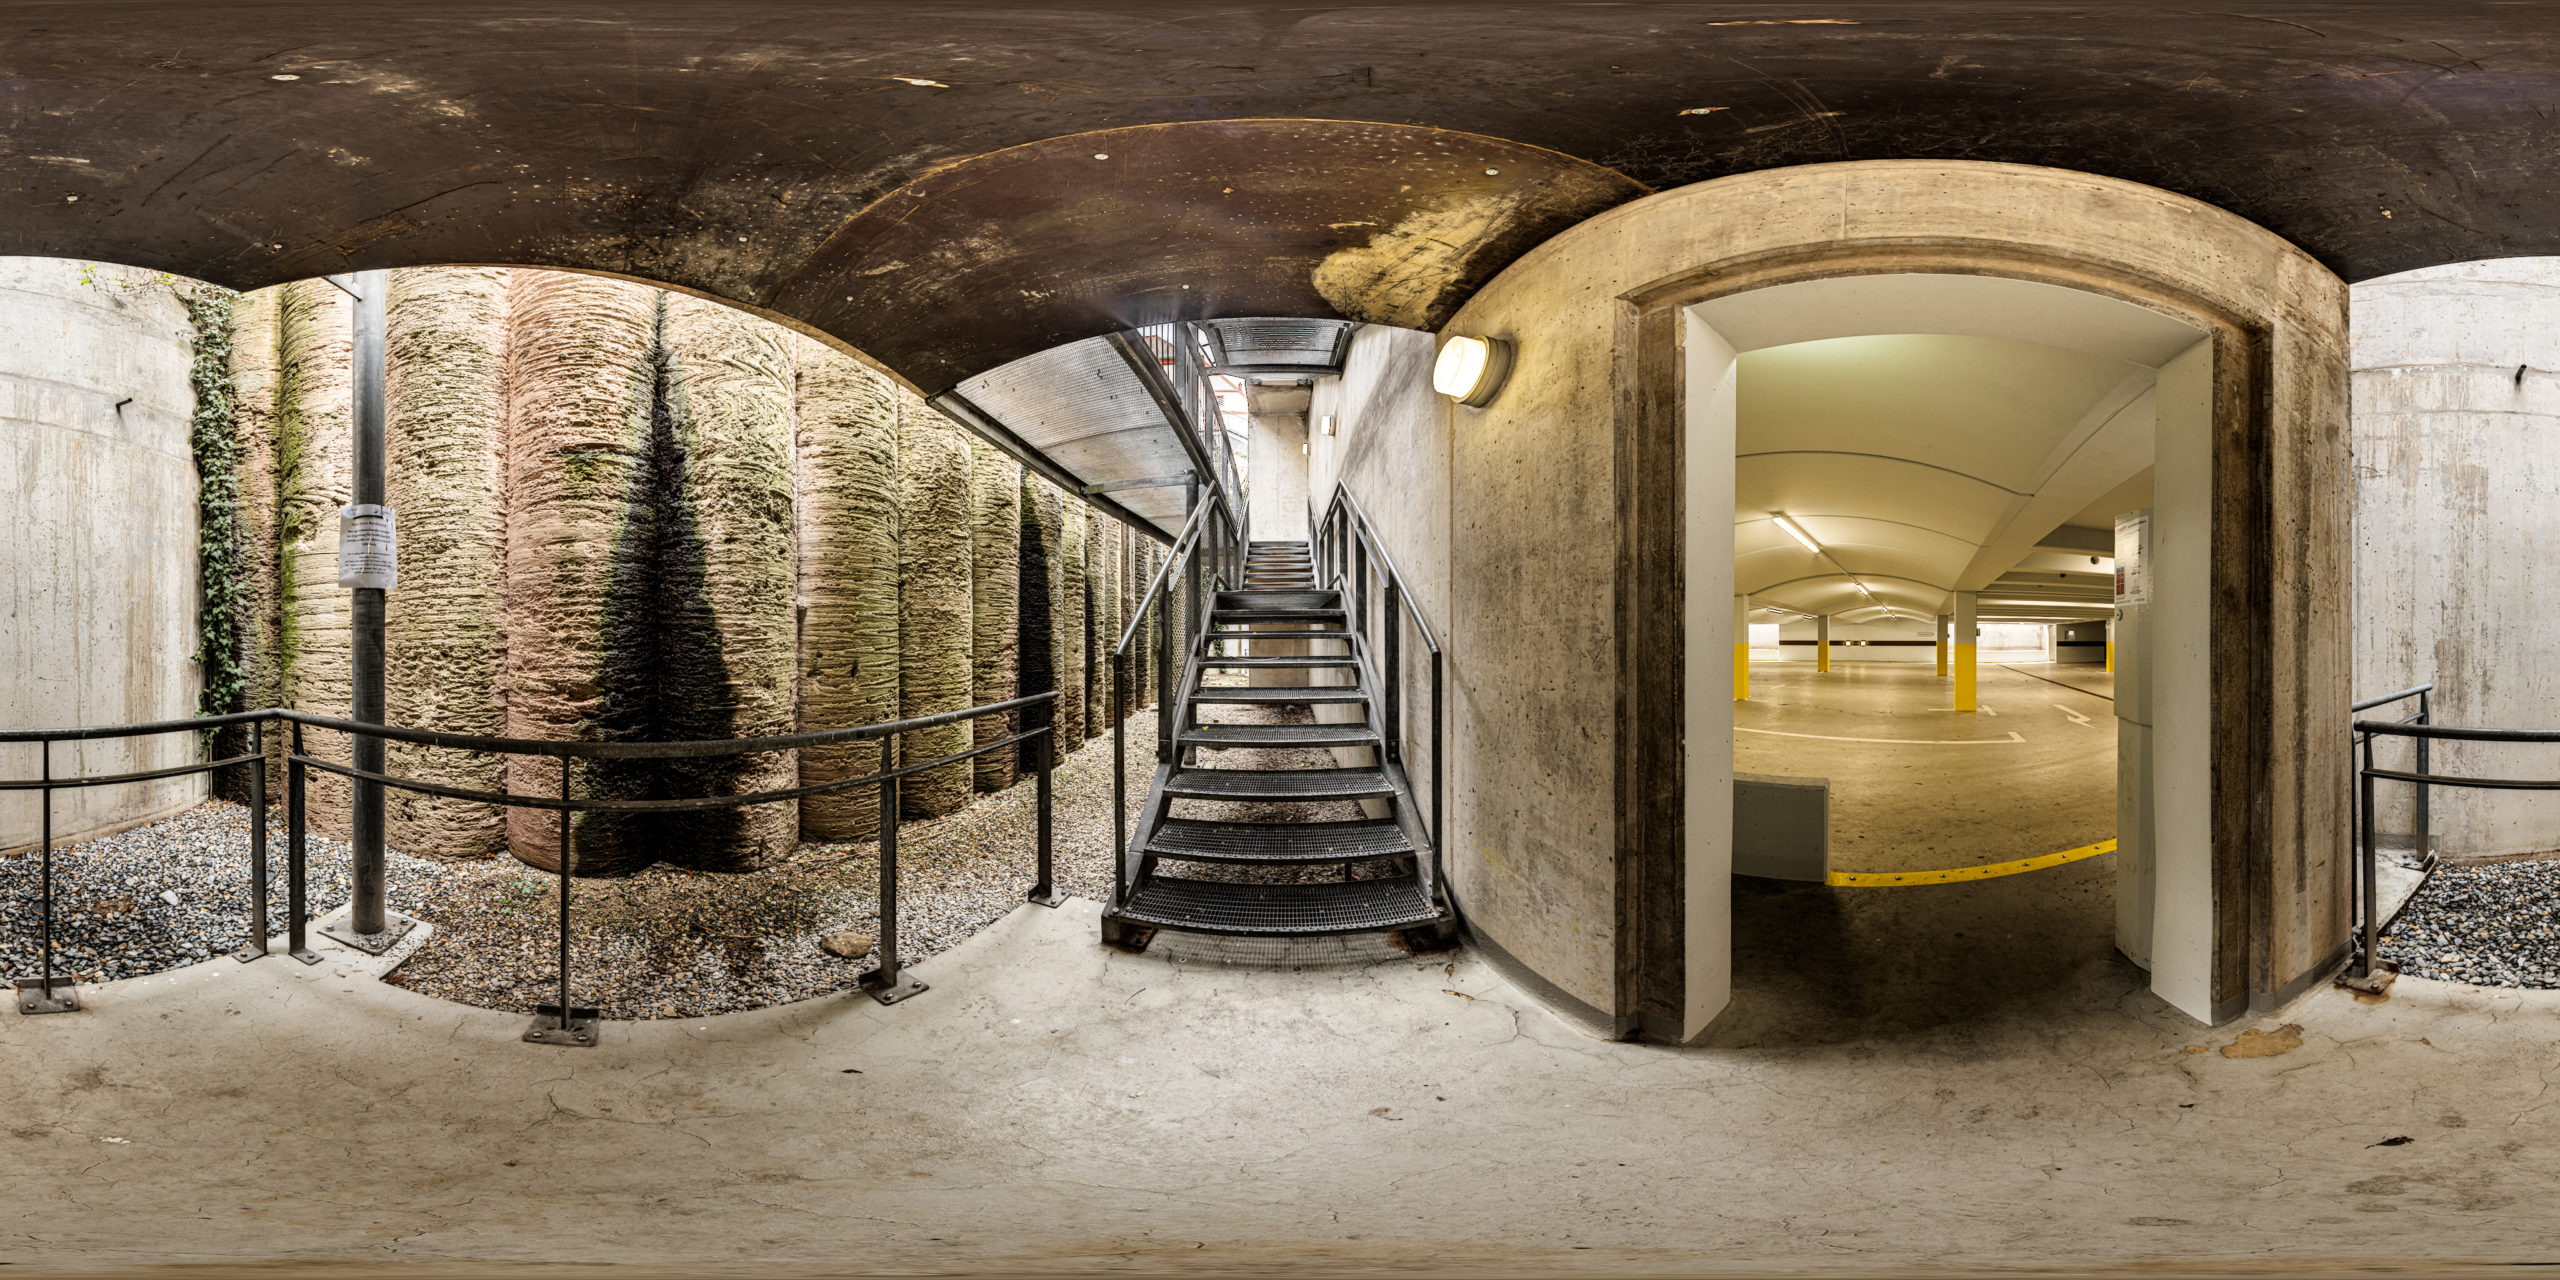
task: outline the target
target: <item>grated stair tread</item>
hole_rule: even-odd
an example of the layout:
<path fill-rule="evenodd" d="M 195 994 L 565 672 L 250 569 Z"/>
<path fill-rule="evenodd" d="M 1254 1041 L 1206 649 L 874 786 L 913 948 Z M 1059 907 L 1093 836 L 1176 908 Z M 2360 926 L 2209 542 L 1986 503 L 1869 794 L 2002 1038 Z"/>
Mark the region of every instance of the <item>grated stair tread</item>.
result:
<path fill-rule="evenodd" d="M 1167 796 L 1187 799 L 1303 801 L 1393 798 L 1396 792 L 1383 771 L 1376 768 L 1329 768 L 1268 770 L 1184 768 L 1175 770 L 1162 788 Z"/>
<path fill-rule="evenodd" d="M 1141 924 L 1196 932 L 1272 935 L 1308 935 L 1380 931 L 1431 923 L 1438 918 L 1415 876 L 1288 885 L 1241 884 L 1158 876 L 1141 885 L 1118 912 L 1122 919 Z"/>
<path fill-rule="evenodd" d="M 1399 825 L 1391 819 L 1289 824 L 1220 822 L 1167 818 L 1148 839 L 1144 851 L 1156 855 L 1194 861 L 1267 864 L 1334 864 L 1409 855 L 1416 852 Z"/>
<path fill-rule="evenodd" d="M 1286 656 L 1224 657 L 1210 656 L 1203 659 L 1205 665 L 1211 668 L 1256 669 L 1325 668 L 1338 669 L 1358 666 L 1358 659 L 1346 656 Z"/>
<path fill-rule="evenodd" d="M 1214 747 L 1375 747 L 1380 745 L 1380 734 L 1365 724 L 1316 724 L 1312 725 L 1197 725 L 1179 731 L 1181 744 Z"/>
<path fill-rule="evenodd" d="M 1203 686 L 1191 697 L 1193 703 L 1240 705 L 1247 704 L 1344 703 L 1367 702 L 1367 695 L 1356 685 L 1281 687 Z"/>

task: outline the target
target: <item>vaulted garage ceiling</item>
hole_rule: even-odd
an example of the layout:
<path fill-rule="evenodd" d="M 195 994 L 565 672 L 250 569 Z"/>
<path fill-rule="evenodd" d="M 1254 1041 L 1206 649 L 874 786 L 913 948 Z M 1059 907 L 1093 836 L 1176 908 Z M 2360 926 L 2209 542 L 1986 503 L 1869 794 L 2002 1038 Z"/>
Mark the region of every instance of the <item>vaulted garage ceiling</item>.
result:
<path fill-rule="evenodd" d="M 2471 258 L 2560 252 L 2560 151 L 2546 145 L 2560 73 L 2560 7 L 2488 3 L 2265 5 L 2234 13 L 2171 7 L 1916 3 L 1776 5 L 1380 3 L 1356 6 L 852 4 L 558 0 L 413 6 L 153 0 L 8 0 L 0 5 L 0 253 L 83 257 L 155 267 L 242 287 L 355 268 L 458 260 L 556 266 L 653 279 L 762 310 L 860 349 L 931 394 L 1032 351 L 1170 319 L 1275 314 L 1434 325 L 1496 270 L 1561 227 L 1652 190 L 1766 167 L 1867 158 L 1932 157 L 2058 165 L 2147 183 L 2225 207 L 2300 245 L 2350 279 Z"/>

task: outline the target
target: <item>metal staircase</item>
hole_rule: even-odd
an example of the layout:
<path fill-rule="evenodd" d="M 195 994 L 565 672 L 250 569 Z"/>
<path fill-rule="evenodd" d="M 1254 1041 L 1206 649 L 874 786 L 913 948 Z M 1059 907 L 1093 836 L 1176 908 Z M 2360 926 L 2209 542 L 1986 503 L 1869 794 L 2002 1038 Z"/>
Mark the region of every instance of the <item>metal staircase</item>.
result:
<path fill-rule="evenodd" d="M 1160 929 L 1275 938 L 1399 931 L 1402 945 L 1425 950 L 1445 942 L 1455 925 L 1439 885 L 1433 803 L 1430 827 L 1403 768 L 1397 658 L 1404 592 L 1345 494 L 1310 542 L 1257 542 L 1220 553 L 1196 519 L 1148 599 L 1172 601 L 1179 569 L 1191 566 L 1185 622 L 1163 628 L 1169 658 L 1179 635 L 1180 657 L 1160 665 L 1170 685 L 1161 699 L 1157 767 L 1133 828 L 1127 820 L 1125 771 L 1114 776 L 1120 874 L 1102 926 L 1107 943 L 1142 949 Z M 1434 799 L 1437 792 L 1439 650 L 1425 629 L 1433 696 Z M 1383 631 L 1367 616 L 1372 565 L 1385 580 Z M 1235 682 L 1256 672 L 1293 672 L 1304 684 L 1249 686 Z M 1125 669 L 1127 648 L 1143 628 L 1134 624 L 1113 657 Z M 1371 653 L 1372 635 L 1383 638 L 1383 654 Z"/>

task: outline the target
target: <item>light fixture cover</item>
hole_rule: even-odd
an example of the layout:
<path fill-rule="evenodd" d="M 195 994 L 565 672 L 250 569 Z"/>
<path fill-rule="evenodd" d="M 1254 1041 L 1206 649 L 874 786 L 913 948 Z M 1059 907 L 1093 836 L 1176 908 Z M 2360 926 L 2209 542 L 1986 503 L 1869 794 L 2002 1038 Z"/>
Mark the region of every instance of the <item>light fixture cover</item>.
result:
<path fill-rule="evenodd" d="M 1503 386 L 1511 365 L 1511 344 L 1502 339 L 1453 335 L 1443 344 L 1433 370 L 1433 386 L 1437 392 L 1474 408 L 1487 404 Z"/>
<path fill-rule="evenodd" d="M 1773 513 L 1772 519 L 1779 527 L 1807 550 L 1816 554 L 1821 554 L 1822 549 L 1817 542 L 1790 517 L 1781 513 Z"/>
<path fill-rule="evenodd" d="M 1335 415 L 1328 414 L 1323 416 L 1322 425 L 1323 435 L 1332 436 L 1337 435 L 1337 424 Z"/>

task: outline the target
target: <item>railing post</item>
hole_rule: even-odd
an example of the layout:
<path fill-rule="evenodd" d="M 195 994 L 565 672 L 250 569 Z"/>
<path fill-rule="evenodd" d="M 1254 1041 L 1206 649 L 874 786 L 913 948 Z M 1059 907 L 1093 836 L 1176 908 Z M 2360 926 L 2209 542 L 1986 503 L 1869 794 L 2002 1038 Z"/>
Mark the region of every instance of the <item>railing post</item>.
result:
<path fill-rule="evenodd" d="M 900 787 L 896 772 L 895 736 L 883 737 L 881 747 L 881 802 L 879 856 L 880 878 L 879 904 L 878 967 L 862 976 L 861 985 L 879 1004 L 893 1004 L 926 990 L 926 985 L 903 973 L 898 952 L 897 870 L 896 866 Z"/>
<path fill-rule="evenodd" d="M 1403 759 L 1401 748 L 1402 701 L 1400 692 L 1403 680 L 1399 657 L 1402 616 L 1400 607 L 1401 589 L 1397 583 L 1390 581 L 1385 584 L 1384 611 L 1381 622 L 1382 636 L 1382 668 L 1379 674 L 1384 687 L 1385 727 L 1383 741 L 1385 758 L 1401 764 Z"/>
<path fill-rule="evenodd" d="M 250 722 L 250 731 L 253 760 L 247 764 L 250 837 L 250 914 L 247 939 L 232 955 L 243 964 L 269 955 L 269 895 L 265 777 L 266 755 L 263 736 L 264 720 Z"/>
<path fill-rule="evenodd" d="M 287 764 L 288 820 L 288 955 L 307 965 L 318 965 L 320 956 L 307 946 L 307 821 L 306 817 L 307 775 L 302 759 L 305 754 L 303 726 L 296 722 L 290 731 Z"/>
<path fill-rule="evenodd" d="M 1176 583 L 1168 580 L 1156 603 L 1159 614 L 1157 629 L 1158 654 L 1157 669 L 1157 760 L 1160 764 L 1172 761 L 1175 732 L 1182 718 L 1182 710 L 1174 704 L 1174 690 L 1178 676 L 1175 669 L 1174 652 L 1176 624 L 1175 597 Z"/>
<path fill-rule="evenodd" d="M 1353 628 L 1365 642 L 1371 637 L 1368 603 L 1368 567 L 1365 543 L 1355 533 L 1351 540 L 1350 551 L 1353 561 L 1352 577 L 1353 599 Z"/>
<path fill-rule="evenodd" d="M 51 796 L 50 738 L 40 738 L 41 780 L 45 785 L 39 788 L 41 841 L 40 895 L 40 974 L 35 978 L 14 980 L 20 1014 L 72 1013 L 81 1009 L 74 984 L 65 982 L 57 993 L 53 962 L 55 943 L 53 890 L 53 852 Z"/>
<path fill-rule="evenodd" d="M 534 1021 L 523 1036 L 524 1042 L 569 1047 L 594 1047 L 598 1044 L 599 1009 L 574 1007 L 570 995 L 570 934 L 571 882 L 574 858 L 571 800 L 572 757 L 561 756 L 558 795 L 564 806 L 558 810 L 558 851 L 556 872 L 558 895 L 558 929 L 556 943 L 557 1003 L 537 1004 Z"/>
<path fill-rule="evenodd" d="M 2369 736 L 2364 746 L 2362 766 L 2360 771 L 2362 866 L 2362 941 L 2357 970 L 2358 977 L 2369 978 L 2373 972 L 2378 944 L 2377 842 L 2376 838 L 2375 783 L 2372 773 L 2372 744 Z"/>
<path fill-rule="evenodd" d="M 1120 688 L 1115 680 L 1113 692 L 1113 709 L 1115 720 L 1113 744 L 1112 813 L 1113 884 L 1109 906 L 1116 911 L 1122 903 L 1123 869 L 1126 863 L 1126 758 L 1117 723 L 1117 714 L 1120 709 Z M 1041 779 L 1041 804 L 1045 815 L 1047 799 L 1047 775 L 1044 770 Z M 1044 826 L 1043 857 L 1046 849 Z"/>
<path fill-rule="evenodd" d="M 2417 851 L 2422 866 L 2431 863 L 2434 858 L 2431 835 L 2431 789 L 2427 782 L 2419 782 L 2416 789 L 2415 832 Z M 2430 739 L 2421 735 L 2416 740 L 2416 773 L 2431 774 Z M 2418 696 L 2419 706 L 2417 721 L 2420 725 L 2431 725 L 2430 693 L 2422 689 Z"/>
<path fill-rule="evenodd" d="M 1036 767 L 1037 881 L 1027 897 L 1030 902 L 1052 908 L 1062 905 L 1067 896 L 1055 889 L 1053 870 L 1053 803 L 1052 776 L 1054 728 L 1043 727 L 1033 745 Z M 1115 753 L 1121 745 L 1115 728 Z"/>
<path fill-rule="evenodd" d="M 1445 842 L 1443 821 L 1444 769 L 1443 732 L 1444 710 L 1442 702 L 1443 678 L 1443 655 L 1436 651 L 1432 655 L 1431 689 L 1432 693 L 1430 743 L 1433 784 L 1431 809 L 1432 817 L 1430 832 L 1433 847 L 1434 885 L 1439 886 L 1442 870 L 1442 847 Z"/>

